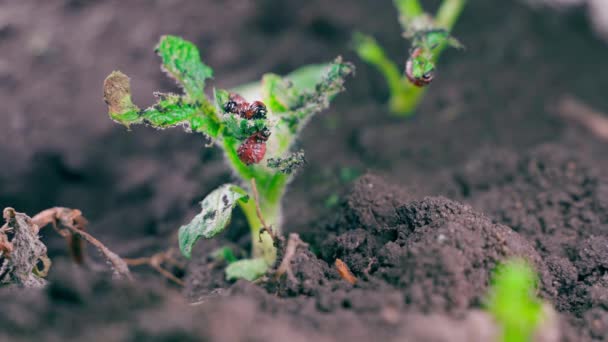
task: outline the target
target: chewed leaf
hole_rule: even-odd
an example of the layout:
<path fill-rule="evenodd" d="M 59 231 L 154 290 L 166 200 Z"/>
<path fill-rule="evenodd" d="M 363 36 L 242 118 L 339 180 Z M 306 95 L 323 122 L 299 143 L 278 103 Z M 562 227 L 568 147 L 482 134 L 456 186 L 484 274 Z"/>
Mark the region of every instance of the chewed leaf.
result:
<path fill-rule="evenodd" d="M 222 231 L 228 224 L 230 220 L 234 206 L 240 201 L 246 202 L 248 198 L 247 192 L 239 187 L 231 184 L 226 184 L 211 192 L 201 203 L 202 211 L 191 220 L 193 221 L 179 228 L 179 246 L 182 253 L 185 257 L 190 258 L 193 246 L 201 237 L 206 239 L 211 238 Z"/>
<path fill-rule="evenodd" d="M 192 43 L 176 36 L 167 35 L 162 37 L 155 51 L 161 57 L 163 65 L 163 69 L 180 83 L 189 97 L 194 100 L 206 100 L 204 92 L 205 80 L 213 76 L 213 70 L 208 66 L 201 62 L 199 51 L 197 47 Z"/>
<path fill-rule="evenodd" d="M 229 280 L 244 279 L 250 281 L 255 280 L 265 274 L 269 267 L 266 261 L 262 258 L 256 258 L 254 259 L 244 259 L 231 263 L 227 266 L 225 270 L 226 274 L 226 279 Z"/>
<path fill-rule="evenodd" d="M 112 120 L 129 128 L 132 124 L 145 124 L 157 128 L 165 128 L 177 126 L 183 126 L 190 131 L 201 132 L 213 137 L 217 136 L 220 125 L 215 109 L 206 101 L 189 101 L 185 96 L 173 94 L 155 93 L 157 103 L 142 111 L 132 102 L 130 80 L 128 76 L 118 71 L 113 71 L 104 82 L 104 99 L 108 106 L 109 114 Z"/>
<path fill-rule="evenodd" d="M 348 62 L 344 62 L 341 57 L 337 57 L 332 63 L 327 66 L 319 79 L 312 89 L 298 89 L 298 99 L 294 101 L 294 105 L 289 108 L 289 112 L 285 114 L 283 122 L 287 124 L 292 133 L 296 133 L 300 129 L 301 129 L 311 116 L 329 107 L 330 101 L 339 93 L 344 90 L 344 83 L 347 76 L 354 73 L 354 65 Z"/>
<path fill-rule="evenodd" d="M 139 114 L 140 110 L 137 106 L 133 104 L 131 97 L 130 77 L 119 71 L 114 71 L 104 80 L 104 100 L 108 106 L 108 109 L 111 119 L 127 127 L 133 123 L 139 123 L 141 120 Z"/>

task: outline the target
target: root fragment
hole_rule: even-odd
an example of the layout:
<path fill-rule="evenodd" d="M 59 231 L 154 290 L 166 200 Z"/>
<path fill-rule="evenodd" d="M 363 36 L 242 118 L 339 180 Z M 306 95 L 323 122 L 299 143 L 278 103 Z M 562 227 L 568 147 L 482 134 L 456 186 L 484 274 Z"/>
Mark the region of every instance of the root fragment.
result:
<path fill-rule="evenodd" d="M 341 259 L 337 258 L 334 263 L 340 276 L 345 280 L 351 284 L 353 285 L 357 282 L 357 278 L 353 275 L 349 268 Z"/>
<path fill-rule="evenodd" d="M 290 233 L 287 244 L 283 258 L 280 265 L 275 273 L 275 279 L 279 278 L 284 274 L 286 274 L 290 281 L 297 284 L 298 282 L 294 275 L 290 265 L 292 260 L 295 255 L 298 246 L 308 247 L 308 244 L 304 242 L 300 239 L 299 235 L 295 233 Z"/>
<path fill-rule="evenodd" d="M 592 108 L 574 97 L 568 95 L 563 97 L 559 102 L 557 106 L 557 111 L 559 115 L 565 118 L 573 120 L 580 124 L 599 138 L 608 142 L 608 115 L 600 112 Z"/>
<path fill-rule="evenodd" d="M 126 257 L 124 260 L 128 266 L 136 266 L 147 265 L 154 269 L 163 276 L 176 284 L 180 286 L 184 286 L 184 282 L 168 270 L 162 266 L 165 263 L 177 266 L 182 269 L 185 268 L 175 258 L 176 253 L 175 249 L 172 248 L 168 250 L 161 252 L 155 254 L 150 257 L 134 258 L 130 259 Z"/>
<path fill-rule="evenodd" d="M 84 217 L 80 210 L 58 207 L 54 207 L 43 211 L 31 218 L 39 230 L 50 224 L 56 232 L 64 238 L 67 242 L 71 257 L 77 264 L 84 264 L 84 243 L 79 235 L 74 234 L 66 227 L 71 226 L 80 231 L 84 231 L 88 222 Z"/>
<path fill-rule="evenodd" d="M 148 265 L 165 277 L 177 284 L 183 286 L 184 282 L 162 266 L 168 264 L 182 269 L 185 267 L 177 261 L 175 248 L 154 254 L 150 257 L 127 259 L 123 259 L 86 231 L 87 221 L 80 210 L 61 207 L 55 207 L 42 211 L 31 218 L 24 214 L 17 213 L 11 208 L 6 208 L 3 213 L 7 223 L 0 228 L 0 282 L 7 282 L 29 287 L 33 286 L 37 287 L 45 285 L 44 279 L 51 265 L 51 261 L 46 254 L 46 247 L 38 238 L 39 230 L 49 225 L 61 236 L 67 241 L 71 256 L 76 263 L 84 264 L 84 241 L 94 245 L 111 265 L 117 276 L 133 281 L 129 266 Z M 37 266 L 38 262 L 42 262 L 42 270 Z M 4 279 L 10 275 L 11 280 Z M 8 236 L 14 236 L 11 241 Z M 34 279 L 37 284 L 32 284 Z"/>
<path fill-rule="evenodd" d="M 80 237 L 96 247 L 110 263 L 118 276 L 133 281 L 133 278 L 127 265 L 123 259 L 109 249 L 102 243 L 84 230 L 87 221 L 82 215 L 81 210 L 58 207 L 54 207 L 43 211 L 33 217 L 32 221 L 37 226 L 37 230 L 51 223 L 56 232 L 65 238 L 69 244 L 75 260 L 83 261 L 83 246 Z"/>

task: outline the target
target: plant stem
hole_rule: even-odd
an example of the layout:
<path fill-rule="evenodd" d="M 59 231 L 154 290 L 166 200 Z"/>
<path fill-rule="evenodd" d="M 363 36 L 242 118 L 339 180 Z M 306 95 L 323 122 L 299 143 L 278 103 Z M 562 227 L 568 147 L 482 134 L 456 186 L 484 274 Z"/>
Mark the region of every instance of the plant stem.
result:
<path fill-rule="evenodd" d="M 394 3 L 399 13 L 399 20 L 402 27 L 405 32 L 407 29 L 408 22 L 424 13 L 422 6 L 420 4 L 419 0 L 394 0 Z"/>
<path fill-rule="evenodd" d="M 450 31 L 455 24 L 466 3 L 466 0 L 444 0 L 437 12 L 435 17 L 435 21 L 438 26 L 448 29 Z"/>
<path fill-rule="evenodd" d="M 252 258 L 262 258 L 266 261 L 268 265 L 272 265 L 276 260 L 276 249 L 274 246 L 274 242 L 269 234 L 264 234 L 260 235 L 260 231 L 263 225 L 258 216 L 254 199 L 252 198 L 246 203 L 239 203 L 245 215 L 250 228 L 252 243 Z M 261 199 L 260 207 L 261 213 L 266 223 L 273 227 L 275 234 L 280 234 L 281 220 L 281 202 L 270 203 L 266 203 Z"/>

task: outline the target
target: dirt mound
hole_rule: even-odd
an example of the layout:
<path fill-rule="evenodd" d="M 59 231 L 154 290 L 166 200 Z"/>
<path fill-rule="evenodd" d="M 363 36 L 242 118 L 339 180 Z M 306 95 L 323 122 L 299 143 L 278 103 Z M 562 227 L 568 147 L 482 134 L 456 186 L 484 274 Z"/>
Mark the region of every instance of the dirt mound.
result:
<path fill-rule="evenodd" d="M 519 155 L 507 151 L 484 153 L 453 174 L 457 190 L 450 193 L 467 201 L 474 207 L 492 216 L 496 221 L 510 226 L 528 240 L 545 260 L 555 279 L 555 287 L 559 291 L 553 302 L 559 310 L 566 311 L 583 318 L 592 329 L 608 331 L 606 321 L 608 306 L 608 264 L 608 178 L 595 168 L 593 163 L 575 150 L 570 150 L 559 145 L 550 144 L 539 147 L 523 155 Z"/>
<path fill-rule="evenodd" d="M 43 290 L 21 292 L 13 299 L 15 292 L 0 291 L 0 300 L 11 298 L 0 315 L 0 326 L 7 339 L 19 341 L 36 337 L 51 341 L 108 339 L 125 341 L 146 340 L 160 341 L 209 339 L 216 341 L 259 339 L 272 341 L 316 339 L 320 341 L 381 339 L 389 341 L 406 339 L 463 341 L 486 340 L 497 333 L 490 317 L 479 310 L 486 292 L 489 275 L 499 261 L 512 256 L 521 256 L 531 261 L 540 274 L 540 294 L 551 301 L 561 295 L 554 286 L 563 273 L 582 272 L 588 276 L 575 283 L 587 283 L 588 295 L 599 307 L 584 312 L 579 321 L 570 318 L 568 313 L 556 316 L 564 340 L 572 340 L 572 322 L 588 332 L 586 336 L 601 336 L 607 312 L 598 308 L 607 303 L 605 288 L 605 237 L 589 237 L 576 255 L 572 270 L 557 269 L 554 263 L 544 261 L 532 245 L 522 235 L 463 204 L 442 197 L 410 198 L 404 190 L 390 185 L 377 176 L 367 175 L 358 180 L 325 232 L 317 232 L 320 244 L 298 245 L 290 262 L 291 276 L 270 277 L 257 284 L 241 281 L 231 284 L 225 281 L 221 263 L 202 256 L 223 242 L 214 241 L 201 243 L 188 267 L 184 294 L 195 305 L 189 305 L 175 288 L 149 285 L 145 282 L 127 283 L 112 281 L 109 274 L 87 271 L 61 261 L 52 269 L 50 285 Z M 359 280 L 353 285 L 341 278 L 333 265 L 336 258 L 343 259 Z"/>
<path fill-rule="evenodd" d="M 500 261 L 513 256 L 520 256 L 532 261 L 541 276 L 543 294 L 548 297 L 554 297 L 553 279 L 546 265 L 531 244 L 507 226 L 494 223 L 488 217 L 476 212 L 470 207 L 442 197 L 427 197 L 421 200 L 402 201 L 405 197 L 401 191 L 386 191 L 394 188 L 375 176 L 367 175 L 358 180 L 344 207 L 344 219 L 332 227 L 332 232 L 319 249 L 326 262 L 339 257 L 348 264 L 356 275 L 378 278 L 401 290 L 405 303 L 410 310 L 419 310 L 423 312 L 446 312 L 462 313 L 471 307 L 480 305 L 492 270 Z"/>

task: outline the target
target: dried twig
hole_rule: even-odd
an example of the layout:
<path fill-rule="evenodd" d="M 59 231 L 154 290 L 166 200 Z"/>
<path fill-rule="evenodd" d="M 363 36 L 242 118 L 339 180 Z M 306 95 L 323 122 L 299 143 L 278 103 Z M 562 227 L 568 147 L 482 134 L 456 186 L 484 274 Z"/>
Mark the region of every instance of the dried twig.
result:
<path fill-rule="evenodd" d="M 559 102 L 557 106 L 557 111 L 559 115 L 565 118 L 571 119 L 577 122 L 597 136 L 599 138 L 608 141 L 608 115 L 600 112 L 594 109 L 577 99 L 569 95 L 565 95 Z"/>
<path fill-rule="evenodd" d="M 10 229 L 6 223 L 5 225 L 0 228 L 0 257 L 5 256 L 9 256 L 11 253 L 13 249 L 13 244 L 8 240 L 8 236 L 6 234 Z"/>
<path fill-rule="evenodd" d="M 363 272 L 367 279 L 368 278 L 370 277 L 370 274 L 373 266 L 377 261 L 375 257 L 369 259 L 369 262 L 365 269 L 364 268 Z"/>
<path fill-rule="evenodd" d="M 176 250 L 172 248 L 168 250 L 161 252 L 155 254 L 150 257 L 134 258 L 123 258 L 127 265 L 136 266 L 147 265 L 154 269 L 162 275 L 171 281 L 181 286 L 184 286 L 184 282 L 162 266 L 163 263 L 169 263 L 169 264 L 183 268 L 183 266 L 174 257 Z"/>
<path fill-rule="evenodd" d="M 290 265 L 292 260 L 295 255 L 298 246 L 308 247 L 308 244 L 304 242 L 300 239 L 299 235 L 295 233 L 290 233 L 289 237 L 283 258 L 280 265 L 275 273 L 275 279 L 277 279 L 283 275 L 283 274 L 287 274 L 290 281 L 297 284 L 297 280 L 294 275 Z"/>
<path fill-rule="evenodd" d="M 81 264 L 84 262 L 84 244 L 79 235 L 75 235 L 71 233 L 67 226 L 71 226 L 78 230 L 84 231 L 88 223 L 80 210 L 60 207 L 56 207 L 44 210 L 33 217 L 32 218 L 33 223 L 40 229 L 50 224 L 57 233 L 67 240 L 70 254 L 76 263 Z"/>
<path fill-rule="evenodd" d="M 357 281 L 357 279 L 352 273 L 349 268 L 342 260 L 338 258 L 338 259 L 335 260 L 335 265 L 340 276 L 345 280 L 350 283 L 354 285 Z"/>
<path fill-rule="evenodd" d="M 263 217 L 259 203 L 259 194 L 258 192 L 255 178 L 251 178 L 251 186 L 254 198 L 256 210 L 256 214 L 258 218 L 262 225 L 262 227 L 259 232 L 259 242 L 262 243 L 261 235 L 265 232 L 269 234 L 274 243 L 276 241 L 277 237 L 274 231 L 271 226 L 267 225 Z"/>
<path fill-rule="evenodd" d="M 100 251 L 112 265 L 117 274 L 126 278 L 131 281 L 133 281 L 133 278 L 127 265 L 123 259 L 116 254 L 110 250 L 98 240 L 86 232 L 78 229 L 72 226 L 66 226 L 71 232 L 80 236 L 84 238 L 88 242 L 97 247 Z"/>
<path fill-rule="evenodd" d="M 43 211 L 33 217 L 32 220 L 39 228 L 39 229 L 49 224 L 62 236 L 67 239 L 70 244 L 70 248 L 76 256 L 80 256 L 80 260 L 82 260 L 82 243 L 79 238 L 81 237 L 88 242 L 98 248 L 108 261 L 112 264 L 113 268 L 118 275 L 124 277 L 133 282 L 133 278 L 127 265 L 123 259 L 109 249 L 102 243 L 84 230 L 87 221 L 79 210 L 59 207 L 55 207 Z"/>

